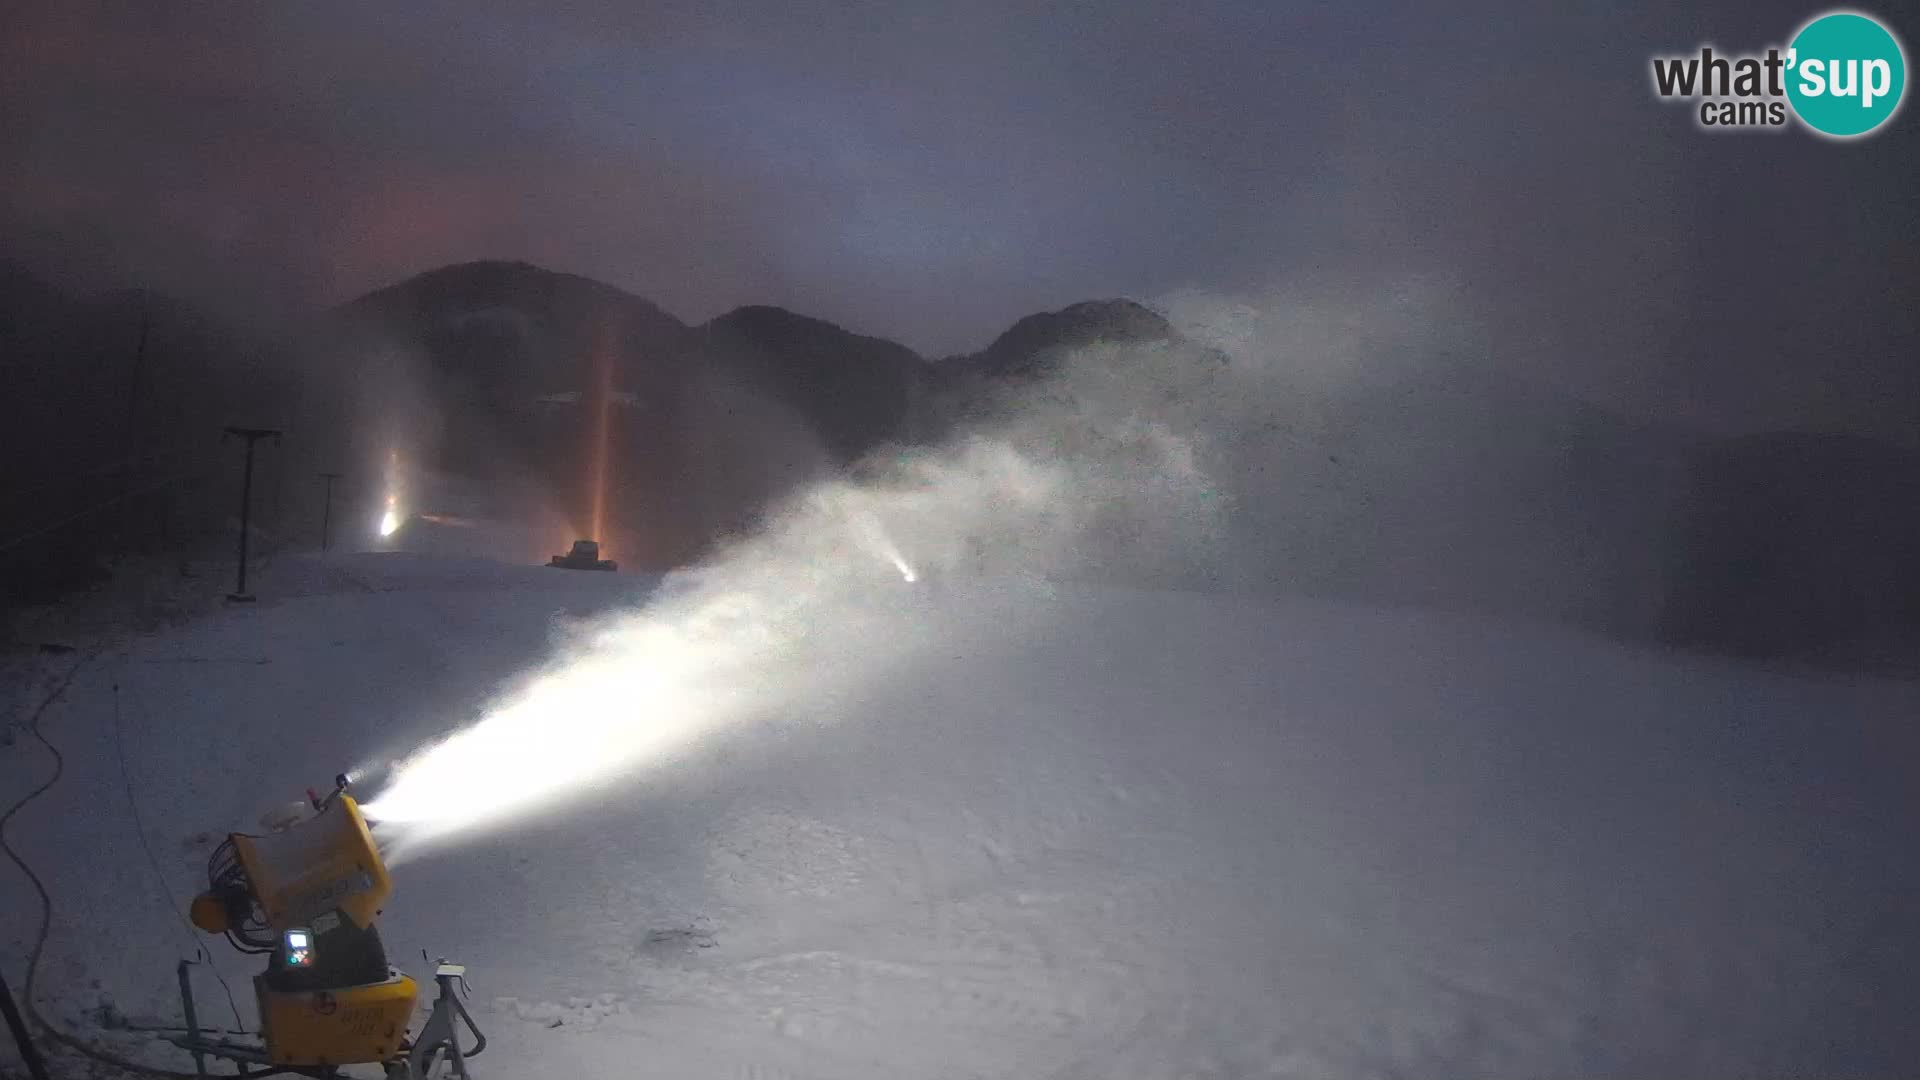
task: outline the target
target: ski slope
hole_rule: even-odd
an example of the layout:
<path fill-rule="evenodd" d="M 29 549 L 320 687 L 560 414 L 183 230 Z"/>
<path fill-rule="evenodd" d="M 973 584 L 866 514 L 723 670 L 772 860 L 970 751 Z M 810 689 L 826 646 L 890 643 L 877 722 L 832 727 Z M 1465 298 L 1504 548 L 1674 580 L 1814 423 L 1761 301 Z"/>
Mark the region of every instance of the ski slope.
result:
<path fill-rule="evenodd" d="M 382 929 L 395 961 L 422 977 L 421 949 L 470 966 L 475 1015 L 492 1040 L 476 1076 L 812 1078 L 1894 1075 L 1920 1060 L 1916 756 L 1920 685 L 1790 676 L 1628 649 L 1567 631 L 1414 612 L 1069 585 L 1030 601 L 1013 582 L 952 580 L 900 588 L 901 618 L 1000 628 L 921 650 L 881 679 L 829 687 L 566 807 L 427 850 L 402 862 Z M 393 553 L 282 560 L 257 587 L 263 601 L 118 643 L 87 665 L 41 725 L 66 756 L 65 778 L 17 817 L 12 834 L 59 904 L 39 988 L 43 1011 L 115 1048 L 179 1068 L 189 1061 L 142 1035 L 98 1029 L 99 1013 L 177 1023 L 172 967 L 195 946 L 180 917 L 214 839 L 370 755 L 397 754 L 461 724 L 548 656 L 557 626 L 648 603 L 652 580 Z M 0 958 L 17 993 L 33 931 L 34 895 L 10 867 L 0 877 Z M 0 752 L 0 791 L 22 792 L 52 768 L 41 747 L 22 737 Z M 249 1024 L 252 960 L 206 939 Z M 202 1017 L 228 1016 L 219 986 L 198 981 Z M 1045 617 L 996 619 L 1030 603 Z"/>

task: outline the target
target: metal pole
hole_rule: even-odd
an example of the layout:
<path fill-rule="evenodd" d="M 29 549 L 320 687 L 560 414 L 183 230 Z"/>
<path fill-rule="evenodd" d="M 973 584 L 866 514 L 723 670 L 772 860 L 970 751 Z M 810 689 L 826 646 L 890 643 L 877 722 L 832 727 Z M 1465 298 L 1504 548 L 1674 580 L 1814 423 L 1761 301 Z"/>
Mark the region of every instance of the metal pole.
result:
<path fill-rule="evenodd" d="M 236 594 L 229 598 L 237 600 L 247 599 L 246 579 L 250 525 L 251 485 L 253 467 L 255 440 L 249 438 L 247 442 L 241 505 L 241 518 L 238 541 L 237 581 Z"/>
<path fill-rule="evenodd" d="M 138 339 L 132 363 L 126 424 L 121 492 L 121 545 L 123 550 L 131 548 L 134 531 L 135 507 L 131 493 L 137 477 L 137 459 L 139 452 L 139 406 L 141 391 L 141 380 L 148 340 L 150 319 L 143 305 Z"/>
<path fill-rule="evenodd" d="M 284 454 L 276 453 L 272 463 L 274 473 L 270 514 L 274 530 L 284 532 L 284 519 L 282 515 L 282 496 L 285 484 Z"/>
<path fill-rule="evenodd" d="M 325 492 L 323 504 L 323 515 L 322 548 L 323 553 L 329 550 L 330 544 L 330 519 L 331 497 L 334 481 L 339 478 L 341 474 L 328 472 L 318 474 L 325 480 Z"/>
<path fill-rule="evenodd" d="M 255 598 L 246 592 L 246 580 L 250 518 L 251 488 L 255 445 L 259 439 L 271 437 L 278 443 L 280 432 L 276 430 L 227 427 L 224 434 L 246 438 L 247 450 L 243 483 L 240 530 L 238 545 L 238 575 L 236 591 L 226 598 L 231 602 L 252 602 Z"/>
<path fill-rule="evenodd" d="M 31 1038 L 4 978 L 4 973 L 0 973 L 0 1011 L 4 1012 L 6 1022 L 18 1047 L 32 1080 L 49 1080 L 45 1064 Z"/>
<path fill-rule="evenodd" d="M 196 1076 L 203 1077 L 207 1076 L 204 1053 L 199 1047 L 201 1038 L 192 991 L 189 969 L 193 962 L 183 958 L 177 964 L 177 974 L 189 1040 L 195 1045 L 191 1052 L 195 1060 Z"/>

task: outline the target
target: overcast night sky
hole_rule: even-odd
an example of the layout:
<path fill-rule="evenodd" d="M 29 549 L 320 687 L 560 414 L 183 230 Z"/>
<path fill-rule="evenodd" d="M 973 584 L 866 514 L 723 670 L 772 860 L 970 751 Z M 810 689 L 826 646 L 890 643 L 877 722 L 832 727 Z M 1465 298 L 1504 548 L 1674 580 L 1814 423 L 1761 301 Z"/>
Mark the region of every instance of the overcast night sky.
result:
<path fill-rule="evenodd" d="M 282 313 L 332 303 L 450 261 L 510 257 L 606 280 L 696 322 L 742 303 L 775 303 L 940 355 L 979 347 L 1017 316 L 1090 297 L 1204 290 L 1249 297 L 1289 280 L 1377 291 L 1412 276 L 1446 281 L 1504 368 L 1637 413 L 1717 428 L 1833 427 L 1911 441 L 1920 388 L 1919 117 L 1909 105 L 1880 135 L 1846 145 L 1797 130 L 1713 136 L 1651 94 L 1648 56 L 1711 44 L 1737 52 L 1783 43 L 1817 8 L 1764 2 L 1549 15 L 1529 5 L 1198 3 L 570 3 L 565 15 L 492 3 L 120 4 L 10 3 L 0 55 L 0 252 L 70 284 L 145 283 L 233 313 Z"/>

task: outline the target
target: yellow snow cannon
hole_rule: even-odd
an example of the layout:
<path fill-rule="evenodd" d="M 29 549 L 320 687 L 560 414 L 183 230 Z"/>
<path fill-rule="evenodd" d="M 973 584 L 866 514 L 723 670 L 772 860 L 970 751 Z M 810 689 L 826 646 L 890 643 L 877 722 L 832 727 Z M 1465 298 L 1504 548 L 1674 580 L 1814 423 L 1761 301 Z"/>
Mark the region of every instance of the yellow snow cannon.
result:
<path fill-rule="evenodd" d="M 464 989 L 464 968 L 441 961 L 434 973 L 441 994 L 418 1038 L 408 1038 L 419 989 L 415 981 L 390 964 L 374 922 L 394 889 L 386 866 L 343 773 L 324 799 L 310 792 L 298 812 L 278 815 L 268 835 L 230 834 L 208 861 L 208 889 L 192 901 L 191 920 L 205 932 L 224 934 L 239 951 L 268 956 L 267 969 L 253 979 L 262 1040 L 256 1044 L 204 1037 L 198 1029 L 185 960 L 178 969 L 188 1034 L 172 1040 L 192 1052 L 202 1071 L 206 1054 L 239 1062 L 243 1075 L 250 1064 L 293 1075 L 338 1076 L 340 1065 L 382 1064 L 392 1080 L 426 1077 L 443 1054 L 457 1078 L 468 1076 L 463 1061 L 484 1049 L 485 1040 L 455 993 L 456 982 Z M 454 1037 L 453 1019 L 460 1017 L 474 1041 L 464 1049 Z"/>

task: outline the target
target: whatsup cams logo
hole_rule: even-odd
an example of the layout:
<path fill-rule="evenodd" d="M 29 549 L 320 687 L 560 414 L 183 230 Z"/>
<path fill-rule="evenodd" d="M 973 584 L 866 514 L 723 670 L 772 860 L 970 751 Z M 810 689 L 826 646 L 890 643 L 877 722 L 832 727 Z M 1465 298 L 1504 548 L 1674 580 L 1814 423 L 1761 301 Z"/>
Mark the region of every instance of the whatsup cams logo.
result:
<path fill-rule="evenodd" d="M 1705 45 L 1695 54 L 1653 57 L 1651 61 L 1653 88 L 1660 99 L 1692 102 L 1697 125 L 1709 130 L 1785 128 L 1792 118 L 1819 136 L 1843 140 L 1868 135 L 1883 128 L 1900 109 L 1906 85 L 1906 59 L 1899 41 L 1883 21 L 1855 11 L 1833 11 L 1815 17 L 1798 29 L 1786 47 L 1768 46 L 1763 53 L 1723 54 Z"/>

